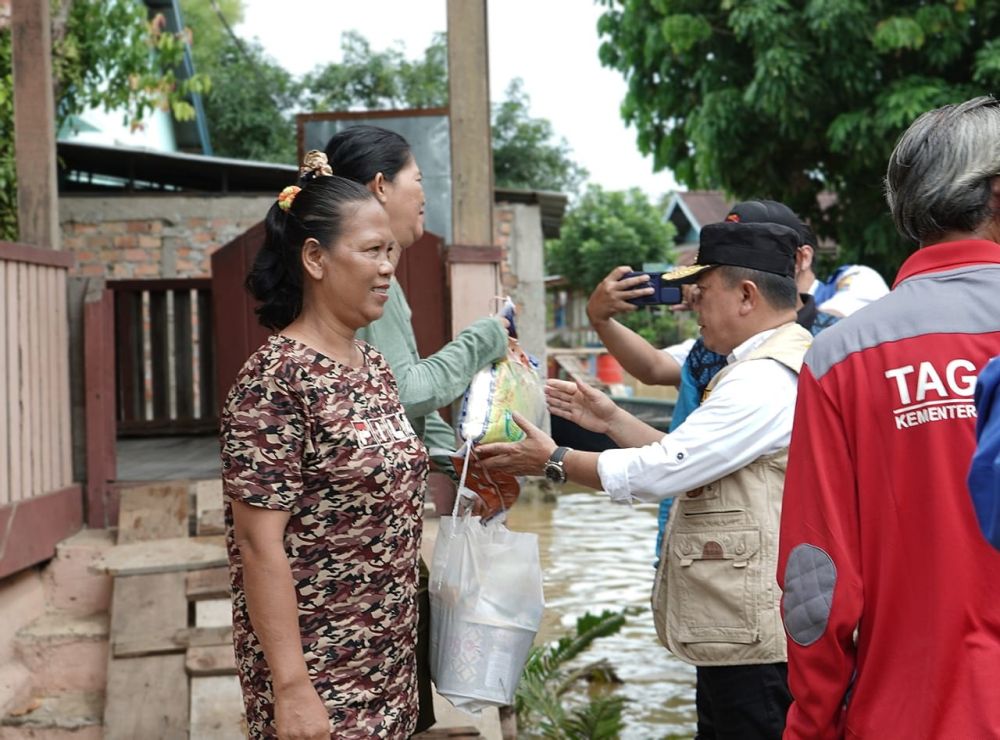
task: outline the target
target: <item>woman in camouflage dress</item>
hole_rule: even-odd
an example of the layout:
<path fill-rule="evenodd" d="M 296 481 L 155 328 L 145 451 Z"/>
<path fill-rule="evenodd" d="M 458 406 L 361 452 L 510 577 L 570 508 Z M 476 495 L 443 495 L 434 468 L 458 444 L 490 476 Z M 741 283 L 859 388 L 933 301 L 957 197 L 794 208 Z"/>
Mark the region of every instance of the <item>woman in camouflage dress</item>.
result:
<path fill-rule="evenodd" d="M 257 311 L 261 323 L 277 332 L 246 362 L 228 396 L 222 419 L 223 467 L 227 537 L 233 598 L 234 640 L 250 738 L 405 738 L 413 732 L 417 710 L 415 664 L 417 564 L 428 456 L 399 403 L 396 384 L 381 354 L 354 337 L 357 330 L 383 315 L 398 248 L 385 211 L 365 187 L 330 174 L 324 154 L 312 151 L 303 166 L 301 188 L 286 188 L 267 214 L 265 243 L 248 278 L 247 287 L 261 303 Z"/>

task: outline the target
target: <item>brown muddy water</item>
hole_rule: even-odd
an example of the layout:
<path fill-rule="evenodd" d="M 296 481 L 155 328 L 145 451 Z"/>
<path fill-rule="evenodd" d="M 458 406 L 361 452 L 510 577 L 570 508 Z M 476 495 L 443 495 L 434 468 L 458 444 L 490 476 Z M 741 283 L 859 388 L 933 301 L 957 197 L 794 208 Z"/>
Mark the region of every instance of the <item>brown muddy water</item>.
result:
<path fill-rule="evenodd" d="M 508 514 L 508 527 L 513 530 L 538 533 L 544 580 L 546 611 L 537 642 L 553 640 L 574 630 L 577 617 L 587 612 L 619 611 L 628 606 L 636 612 L 618 634 L 598 639 L 577 661 L 608 660 L 624 683 L 615 690 L 627 699 L 624 716 L 626 725 L 622 740 L 649 740 L 653 738 L 689 738 L 694 736 L 696 718 L 694 702 L 694 669 L 672 657 L 657 639 L 649 604 L 654 572 L 653 566 L 656 530 L 656 505 L 643 504 L 632 507 L 610 503 L 605 493 L 566 491 L 553 502 L 543 501 L 540 496 L 524 496 Z"/>

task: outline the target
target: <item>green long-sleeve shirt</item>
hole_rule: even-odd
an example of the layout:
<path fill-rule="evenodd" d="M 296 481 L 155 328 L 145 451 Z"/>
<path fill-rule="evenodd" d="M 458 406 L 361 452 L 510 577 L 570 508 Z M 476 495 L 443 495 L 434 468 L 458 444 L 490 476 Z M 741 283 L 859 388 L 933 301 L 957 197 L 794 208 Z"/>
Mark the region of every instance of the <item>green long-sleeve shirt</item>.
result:
<path fill-rule="evenodd" d="M 401 402 L 415 430 L 428 448 L 455 449 L 455 433 L 436 410 L 449 404 L 463 393 L 476 372 L 494 360 L 504 356 L 507 346 L 507 334 L 500 322 L 491 318 L 480 319 L 459 333 L 455 339 L 427 358 L 420 359 L 411 322 L 412 313 L 400 284 L 393 278 L 383 316 L 358 332 L 357 337 L 376 347 L 384 356 L 396 379 Z"/>

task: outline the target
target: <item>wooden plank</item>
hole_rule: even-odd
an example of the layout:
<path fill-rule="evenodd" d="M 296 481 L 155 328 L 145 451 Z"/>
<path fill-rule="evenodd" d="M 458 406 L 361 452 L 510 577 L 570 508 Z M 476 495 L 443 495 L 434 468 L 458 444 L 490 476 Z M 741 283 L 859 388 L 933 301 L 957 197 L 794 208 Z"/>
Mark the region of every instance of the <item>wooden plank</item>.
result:
<path fill-rule="evenodd" d="M 115 658 L 134 657 L 156 654 L 176 653 L 192 647 L 233 646 L 233 633 L 231 625 L 224 626 L 193 628 L 185 628 L 170 634 L 144 634 L 134 637 L 113 640 L 112 653 Z"/>
<path fill-rule="evenodd" d="M 109 666 L 103 731 L 105 740 L 135 740 L 139 738 L 156 738 L 160 740 L 187 740 L 190 702 L 189 685 L 185 672 L 185 654 L 179 654 L 134 658 L 112 659 Z"/>
<path fill-rule="evenodd" d="M 40 443 L 36 454 L 40 464 L 40 490 L 50 490 L 57 485 L 60 471 L 57 467 L 59 435 L 56 404 L 59 400 L 56 394 L 56 378 L 60 369 L 56 364 L 58 350 L 53 344 L 57 337 L 55 292 L 51 279 L 54 275 L 54 268 L 37 267 L 39 312 L 36 318 L 40 328 L 39 347 L 39 419 Z"/>
<path fill-rule="evenodd" d="M 59 402 L 57 406 L 59 414 L 57 425 L 60 436 L 60 440 L 61 480 L 64 485 L 69 485 L 73 480 L 72 410 L 70 385 L 69 328 L 69 313 L 67 275 L 65 271 L 56 271 L 57 295 L 57 330 L 56 344 L 59 349 L 56 365 L 61 369 L 57 382 L 57 395 Z M 108 381 L 113 380 L 113 372 L 107 372 Z"/>
<path fill-rule="evenodd" d="M 215 676 L 211 677 L 191 677 L 190 740 L 243 740 L 247 737 L 248 731 L 244 716 L 243 698 L 238 679 L 234 676 Z"/>
<path fill-rule="evenodd" d="M 126 488 L 120 491 L 118 545 L 145 541 L 184 538 L 190 534 L 190 484 L 173 482 Z"/>
<path fill-rule="evenodd" d="M 10 402 L 6 408 L 8 417 L 10 433 L 9 440 L 9 467 L 10 501 L 19 500 L 22 496 L 23 477 L 22 466 L 22 450 L 21 403 L 14 403 L 15 399 L 22 399 L 21 392 L 20 346 L 21 318 L 19 307 L 19 277 L 21 265 L 9 264 L 7 269 L 5 318 L 7 327 L 7 343 L 5 350 L 9 353 L 7 368 L 7 396 Z"/>
<path fill-rule="evenodd" d="M 170 334 L 168 326 L 167 295 L 165 291 L 149 291 L 149 319 L 151 354 L 151 387 L 153 419 L 170 419 L 170 362 L 169 340 Z"/>
<path fill-rule="evenodd" d="M 212 278 L 154 278 L 150 279 L 128 279 L 108 280 L 106 284 L 109 289 L 116 292 L 121 291 L 141 292 L 146 291 L 169 291 L 199 289 L 206 289 L 211 286 Z"/>
<path fill-rule="evenodd" d="M 32 495 L 45 491 L 42 472 L 42 453 L 44 445 L 44 418 L 41 412 L 43 403 L 42 394 L 42 378 L 45 370 L 42 360 L 43 345 L 42 338 L 42 318 L 43 312 L 41 292 L 41 266 L 31 265 L 28 272 L 29 312 L 26 317 L 30 328 L 30 339 L 28 347 L 28 373 L 30 384 L 30 398 L 27 414 L 31 420 L 31 445 L 30 454 L 32 474 Z"/>
<path fill-rule="evenodd" d="M 20 385 L 19 396 L 22 408 L 20 429 L 23 440 L 21 451 L 22 484 L 19 499 L 31 498 L 35 491 L 34 467 L 32 463 L 32 456 L 34 440 L 34 425 L 35 421 L 32 411 L 35 407 L 33 373 L 32 352 L 36 326 L 31 311 L 31 265 L 19 265 L 18 277 L 20 300 L 19 313 L 23 326 L 20 336 L 19 348 L 20 358 Z"/>
<path fill-rule="evenodd" d="M 69 269 L 73 267 L 76 261 L 75 256 L 72 252 L 58 251 L 48 248 L 42 248 L 24 243 L 0 241 L 0 261 L 11 262 L 21 262 L 31 264 L 45 265 Z"/>
<path fill-rule="evenodd" d="M 201 291 L 199 291 L 199 326 L 210 323 L 213 332 L 200 331 L 199 346 L 205 360 L 205 354 L 213 355 L 215 364 L 214 402 L 209 410 L 202 404 L 204 417 L 217 416 L 221 405 L 244 362 L 266 339 L 268 331 L 259 325 L 253 310 L 255 303 L 243 285 L 245 276 L 264 240 L 265 234 L 264 223 L 260 222 L 242 235 L 213 253 L 211 257 L 212 286 L 211 293 L 211 311 L 202 311 Z M 202 382 L 202 389 L 212 388 L 208 383 Z"/>
<path fill-rule="evenodd" d="M 218 534 L 224 534 L 223 497 L 221 479 L 196 481 L 195 486 L 196 534 L 200 536 Z"/>
<path fill-rule="evenodd" d="M 225 533 L 224 512 L 220 509 L 206 510 L 198 515 L 196 526 L 196 534 L 200 536 L 216 535 Z"/>
<path fill-rule="evenodd" d="M 189 689 L 185 674 L 185 656 L 182 651 L 177 654 L 135 658 L 110 658 L 104 721 L 104 737 L 108 740 L 123 740 L 144 737 L 186 739 L 189 707 Z M 151 575 L 115 577 L 112 602 L 110 638 L 113 646 L 119 641 L 134 643 L 144 639 L 155 642 L 186 628 L 188 616 L 186 600 L 183 596 L 184 578 L 182 573 L 163 573 Z"/>
<path fill-rule="evenodd" d="M 141 293 L 128 291 L 114 291 L 116 345 L 117 350 L 116 365 L 117 372 L 118 420 L 136 420 L 145 418 L 142 360 L 143 349 L 142 336 L 142 316 Z"/>
<path fill-rule="evenodd" d="M 186 669 L 189 676 L 213 676 L 236 675 L 237 671 L 233 644 L 227 645 L 192 647 L 186 651 Z"/>
<path fill-rule="evenodd" d="M 227 567 L 214 568 L 189 572 L 186 577 L 186 596 L 189 601 L 200 601 L 210 599 L 227 599 L 231 598 L 229 571 Z"/>
<path fill-rule="evenodd" d="M 176 408 L 176 418 L 194 418 L 194 385 L 192 312 L 191 289 L 173 291 L 173 313 L 174 347 L 173 360 Z"/>
<path fill-rule="evenodd" d="M 112 292 L 105 289 L 86 296 L 84 306 L 84 341 L 87 348 L 84 360 L 84 369 L 86 432 L 87 508 L 88 525 L 95 528 L 107 527 L 117 521 L 117 516 L 110 518 L 108 506 L 109 483 L 116 478 L 115 462 L 116 420 L 114 385 L 114 305 Z"/>
<path fill-rule="evenodd" d="M 82 494 L 81 486 L 71 486 L 64 489 L 12 502 L 0 507 L 0 579 L 28 567 L 52 558 L 55 554 L 56 544 L 80 530 L 83 521 Z"/>
<path fill-rule="evenodd" d="M 218 372 L 217 341 L 217 327 L 213 318 L 215 305 L 212 290 L 201 289 L 197 290 L 198 335 L 198 364 L 199 418 L 218 421 L 220 409 Z M 228 393 L 228 385 L 223 391 Z"/>
<path fill-rule="evenodd" d="M 8 386 L 6 380 L 9 374 L 8 365 L 13 355 L 12 348 L 8 343 L 7 330 L 7 321 L 0 317 L 0 506 L 7 504 L 11 500 L 10 487 L 10 470 L 8 442 L 10 425 L 10 412 L 8 400 Z M 12 269 L 8 263 L 0 259 L 0 289 L 6 290 L 8 269 Z M 0 305 L 0 310 L 7 307 Z"/>
<path fill-rule="evenodd" d="M 139 643 L 145 640 L 154 643 L 171 640 L 178 631 L 186 629 L 188 622 L 188 609 L 184 591 L 184 574 L 179 571 L 146 575 L 120 576 L 115 578 L 113 586 L 110 633 L 112 645 L 121 642 Z M 183 651 L 183 647 L 177 646 L 176 650 Z"/>
<path fill-rule="evenodd" d="M 229 597 L 221 599 L 210 599 L 195 602 L 195 623 L 197 627 L 224 627 L 232 625 L 232 603 Z"/>
<path fill-rule="evenodd" d="M 55 107 L 52 82 L 53 78 L 50 9 L 48 3 L 18 0 L 10 6 L 14 111 L 14 129 L 13 134 L 17 183 L 17 210 L 20 241 L 54 249 L 60 248 L 56 154 Z"/>
<path fill-rule="evenodd" d="M 118 545 L 105 551 L 91 566 L 92 570 L 117 575 L 131 575 L 196 570 L 226 565 L 228 561 L 223 537 L 214 536 L 201 538 L 182 538 L 150 541 Z"/>

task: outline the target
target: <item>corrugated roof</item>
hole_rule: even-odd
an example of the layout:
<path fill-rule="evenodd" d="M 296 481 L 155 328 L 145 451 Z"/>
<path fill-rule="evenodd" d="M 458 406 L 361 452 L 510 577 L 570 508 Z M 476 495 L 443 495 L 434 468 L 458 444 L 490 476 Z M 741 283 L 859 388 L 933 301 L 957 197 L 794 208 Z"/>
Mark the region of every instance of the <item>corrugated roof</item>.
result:
<path fill-rule="evenodd" d="M 263 162 L 157 151 L 133 147 L 96 145 L 77 142 L 58 141 L 57 146 L 60 171 L 60 192 L 121 191 L 151 193 L 161 192 L 232 193 L 276 193 L 296 179 L 298 172 L 295 166 Z M 495 201 L 540 205 L 543 235 L 547 238 L 557 238 L 567 205 L 567 196 L 556 192 L 495 188 Z"/>

